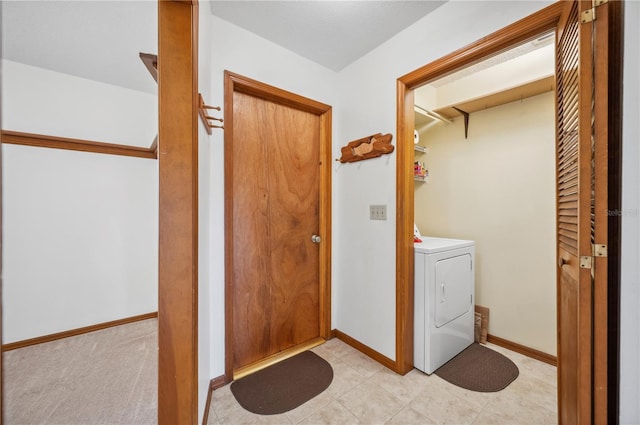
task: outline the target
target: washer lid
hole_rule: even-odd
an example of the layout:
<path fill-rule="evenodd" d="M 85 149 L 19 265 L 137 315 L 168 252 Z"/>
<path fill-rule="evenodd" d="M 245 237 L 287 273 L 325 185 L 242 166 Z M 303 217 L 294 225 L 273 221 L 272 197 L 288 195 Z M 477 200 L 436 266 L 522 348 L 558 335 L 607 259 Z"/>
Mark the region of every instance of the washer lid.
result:
<path fill-rule="evenodd" d="M 466 240 L 451 239 L 430 237 L 422 236 L 421 238 L 422 242 L 414 244 L 415 251 L 429 254 L 447 251 L 460 248 L 472 246 L 474 245 L 474 241 Z"/>

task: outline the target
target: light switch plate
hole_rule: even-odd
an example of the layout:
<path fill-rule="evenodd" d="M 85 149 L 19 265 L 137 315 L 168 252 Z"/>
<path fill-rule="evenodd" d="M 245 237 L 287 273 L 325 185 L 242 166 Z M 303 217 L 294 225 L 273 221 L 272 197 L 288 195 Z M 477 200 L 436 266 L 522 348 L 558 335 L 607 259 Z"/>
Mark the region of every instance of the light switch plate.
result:
<path fill-rule="evenodd" d="M 386 220 L 387 218 L 386 209 L 386 205 L 370 205 L 370 219 L 373 220 Z"/>

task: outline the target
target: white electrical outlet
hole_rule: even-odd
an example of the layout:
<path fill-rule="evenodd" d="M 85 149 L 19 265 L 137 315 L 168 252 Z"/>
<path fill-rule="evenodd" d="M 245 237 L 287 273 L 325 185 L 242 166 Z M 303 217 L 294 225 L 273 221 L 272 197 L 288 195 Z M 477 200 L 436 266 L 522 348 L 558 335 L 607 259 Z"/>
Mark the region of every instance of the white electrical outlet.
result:
<path fill-rule="evenodd" d="M 370 205 L 370 219 L 373 220 L 386 220 L 387 218 L 386 209 L 386 205 Z"/>

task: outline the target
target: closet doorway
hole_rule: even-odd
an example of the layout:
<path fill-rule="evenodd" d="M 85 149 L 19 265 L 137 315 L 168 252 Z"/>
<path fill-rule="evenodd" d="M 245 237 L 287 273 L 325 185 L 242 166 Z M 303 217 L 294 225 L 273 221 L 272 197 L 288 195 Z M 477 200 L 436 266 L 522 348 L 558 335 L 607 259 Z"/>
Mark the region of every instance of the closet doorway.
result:
<path fill-rule="evenodd" d="M 417 173 L 414 192 L 415 222 L 421 234 L 435 237 L 474 240 L 476 244 L 475 304 L 490 308 L 491 326 L 489 341 L 556 366 L 557 345 L 556 303 L 555 222 L 555 32 L 551 32 L 415 89 L 415 120 L 418 137 L 414 148 Z"/>
<path fill-rule="evenodd" d="M 331 107 L 232 73 L 225 72 L 225 174 L 226 284 L 226 375 L 229 380 L 238 378 L 324 341 L 329 336 L 330 324 L 329 264 L 330 252 L 330 193 Z"/>
<path fill-rule="evenodd" d="M 581 22 L 580 15 L 592 7 L 591 2 L 570 1 L 556 3 L 493 34 L 398 79 L 397 168 L 397 217 L 403 217 L 397 223 L 397 360 L 402 373 L 407 373 L 412 364 L 413 332 L 413 172 L 414 89 L 448 74 L 552 30 L 556 31 L 557 118 L 556 155 L 557 228 L 558 358 L 558 398 L 560 423 L 605 423 L 616 418 L 617 400 L 618 341 L 615 326 L 619 314 L 616 295 L 619 289 L 619 221 L 606 213 L 620 208 L 619 152 L 620 148 L 620 31 L 621 9 L 618 1 L 597 6 L 598 19 Z M 601 247 L 607 247 L 609 252 L 598 251 Z"/>

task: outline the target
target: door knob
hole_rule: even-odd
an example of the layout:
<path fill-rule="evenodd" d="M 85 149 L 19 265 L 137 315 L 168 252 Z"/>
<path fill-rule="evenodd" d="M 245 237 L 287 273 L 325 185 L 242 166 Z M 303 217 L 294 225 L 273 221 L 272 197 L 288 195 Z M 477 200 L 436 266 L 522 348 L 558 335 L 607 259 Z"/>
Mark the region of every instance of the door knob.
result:
<path fill-rule="evenodd" d="M 561 268 L 562 268 L 562 266 L 568 263 L 563 257 L 559 257 L 558 262 L 558 267 Z"/>
<path fill-rule="evenodd" d="M 316 243 L 320 243 L 321 241 L 321 237 L 318 235 L 313 234 L 311 238 L 312 242 Z"/>

